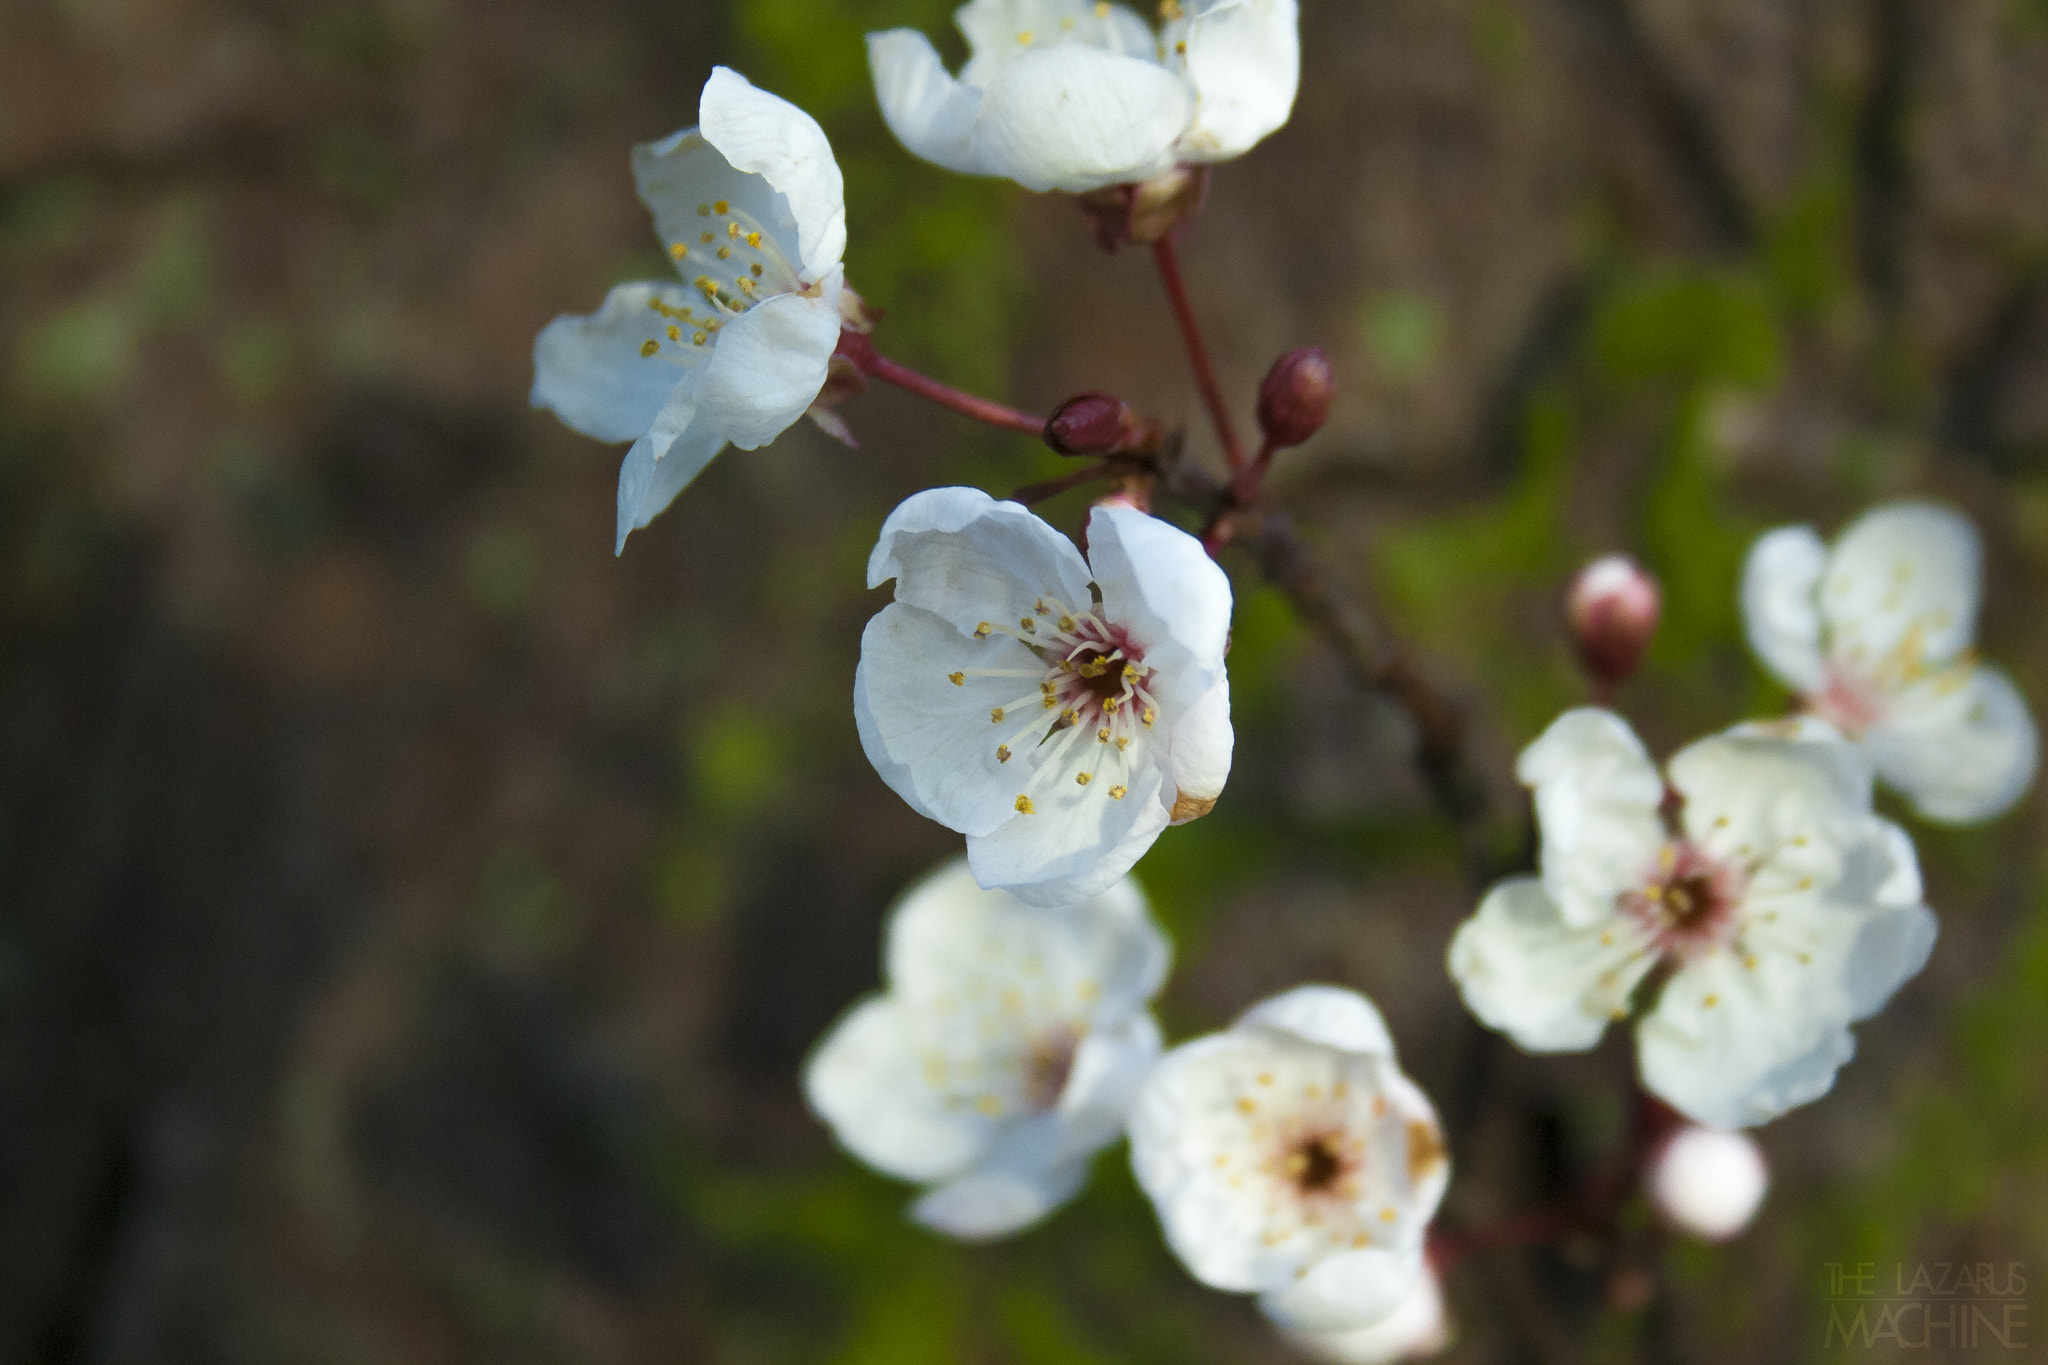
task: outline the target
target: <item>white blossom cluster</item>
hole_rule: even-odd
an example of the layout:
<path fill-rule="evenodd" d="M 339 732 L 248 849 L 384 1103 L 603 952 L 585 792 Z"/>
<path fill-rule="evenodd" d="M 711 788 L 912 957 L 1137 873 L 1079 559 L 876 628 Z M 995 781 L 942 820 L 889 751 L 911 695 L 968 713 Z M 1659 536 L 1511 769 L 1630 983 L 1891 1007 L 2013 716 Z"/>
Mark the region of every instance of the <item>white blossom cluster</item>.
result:
<path fill-rule="evenodd" d="M 916 811 L 964 837 L 964 854 L 907 891 L 887 923 L 883 989 L 842 1018 L 806 1066 L 805 1095 L 850 1153 L 922 1188 L 910 1217 L 960 1239 L 1003 1237 L 1043 1220 L 1082 1189 L 1095 1156 L 1121 1138 L 1173 1251 L 1201 1283 L 1246 1295 L 1306 1354 L 1336 1362 L 1392 1361 L 1440 1351 L 1451 1333 L 1429 1233 L 1451 1166 L 1432 1103 L 1401 1070 L 1384 1019 L 1362 995 L 1307 985 L 1255 1005 L 1226 1029 L 1167 1049 L 1149 1007 L 1166 982 L 1171 951 L 1130 872 L 1164 830 L 1209 812 L 1230 775 L 1230 581 L 1200 540 L 1126 502 L 1096 505 L 1079 546 L 1020 504 L 951 486 L 912 495 L 882 524 L 866 577 L 894 597 L 866 626 L 852 690 L 858 737 L 878 776 Z M 1664 1137 L 1644 1164 L 1645 1191 L 1671 1225 L 1714 1240 L 1745 1227 L 1769 1184 L 1759 1148 L 1741 1132 L 1825 1094 L 1855 1048 L 1850 1026 L 1872 1015 L 1925 964 L 1937 934 L 1909 835 L 1874 806 L 1880 779 L 1931 821 L 1981 821 L 2011 806 L 2033 781 L 2038 739 L 2017 688 L 1971 649 L 1981 589 L 1976 533 L 1952 510 L 1903 503 L 1871 511 L 1830 546 L 1806 526 L 1771 531 L 1754 546 L 1739 593 L 1756 654 L 1797 696 L 1794 716 L 1737 725 L 1656 762 L 1620 714 L 1591 706 L 1561 715 L 1520 757 L 1541 837 L 1535 874 L 1500 881 L 1449 943 L 1448 970 L 1473 1015 L 1533 1053 L 1589 1050 L 1613 1023 L 1633 1028 L 1642 1086 L 1693 1123 Z M 698 125 L 633 151 L 633 174 L 679 280 L 618 286 L 593 316 L 557 318 L 536 341 L 533 401 L 586 435 L 631 444 L 618 482 L 618 550 L 726 446 L 761 447 L 807 412 L 841 434 L 830 379 L 868 318 L 843 280 L 844 190 L 829 143 L 810 116 L 720 67 L 703 90 Z M 870 34 L 869 57 L 884 119 L 911 152 L 957 172 L 1004 176 L 1034 190 L 1096 191 L 1239 155 L 1286 121 L 1300 62 L 1294 0 L 1166 0 L 1157 27 L 1122 6 L 1085 0 L 972 0 L 955 15 L 970 57 L 956 76 L 916 31 Z M 1582 578 L 1571 606 L 1583 656 L 1606 692 L 1641 659 L 1658 611 L 1655 586 L 1618 558 Z"/>

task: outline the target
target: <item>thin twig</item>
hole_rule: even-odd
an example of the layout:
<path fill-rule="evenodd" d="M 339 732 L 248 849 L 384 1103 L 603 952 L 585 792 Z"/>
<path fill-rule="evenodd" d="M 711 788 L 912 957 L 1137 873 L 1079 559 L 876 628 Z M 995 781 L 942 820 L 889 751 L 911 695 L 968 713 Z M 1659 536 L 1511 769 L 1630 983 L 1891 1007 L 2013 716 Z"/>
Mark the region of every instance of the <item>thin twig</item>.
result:
<path fill-rule="evenodd" d="M 1046 419 L 955 389 L 880 354 L 865 335 L 844 330 L 836 353 L 852 362 L 865 375 L 889 383 L 964 416 L 989 425 L 1043 439 Z"/>
<path fill-rule="evenodd" d="M 1163 285 L 1173 308 L 1194 373 L 1197 385 L 1231 469 L 1238 470 L 1246 465 L 1245 449 L 1238 436 L 1227 407 L 1197 318 L 1185 286 L 1171 235 L 1154 242 L 1154 253 Z"/>

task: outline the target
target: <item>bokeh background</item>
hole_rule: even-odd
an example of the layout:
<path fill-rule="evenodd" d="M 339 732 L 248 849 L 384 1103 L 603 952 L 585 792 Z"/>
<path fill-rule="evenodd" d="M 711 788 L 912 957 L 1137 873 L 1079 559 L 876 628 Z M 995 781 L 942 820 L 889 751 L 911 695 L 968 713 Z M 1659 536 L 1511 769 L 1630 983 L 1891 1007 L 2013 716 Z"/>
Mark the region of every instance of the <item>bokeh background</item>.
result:
<path fill-rule="evenodd" d="M 1198 1365 L 1290 1359 L 1247 1302 L 1201 1290 L 1169 1258 L 1117 1152 L 1076 1206 L 1012 1244 L 963 1250 L 904 1224 L 905 1189 L 858 1170 L 803 1111 L 795 1080 L 808 1046 L 877 976 L 878 926 L 896 890 L 957 847 L 889 794 L 862 760 L 848 713 L 871 537 L 896 500 L 938 482 L 1006 489 L 1060 471 L 1049 452 L 877 391 L 845 410 L 865 444 L 852 453 L 800 428 L 763 452 L 728 454 L 616 560 L 611 533 L 618 456 L 525 407 L 536 329 L 664 266 L 627 172 L 628 145 L 690 123 L 709 66 L 724 61 L 817 114 L 846 169 L 852 282 L 889 313 L 877 340 L 939 377 L 1041 410 L 1080 388 L 1109 388 L 1206 436 L 1148 261 L 1090 247 L 1069 201 L 943 175 L 895 148 L 875 114 L 859 35 L 898 22 L 945 28 L 938 0 L 7 0 L 0 32 L 0 1361 L 45 1365 L 438 1365 L 456 1362 Z M 1471 754 L 1492 788 L 1490 839 L 1512 857 L 1522 817 L 1511 756 L 1581 690 L 1559 628 L 1560 584 L 1591 553 L 1629 549 L 1663 576 L 1667 625 L 1622 704 L 1659 749 L 1784 704 L 1741 647 L 1734 576 L 1756 530 L 1792 518 L 1834 528 L 1874 499 L 1930 493 L 1974 514 L 1990 551 L 1985 650 L 2048 704 L 2048 5 L 2041 0 L 1306 0 L 1303 93 L 1292 125 L 1218 177 L 1183 257 L 1240 414 L 1268 360 L 1291 344 L 1326 346 L 1344 384 L 1336 418 L 1274 481 L 1342 582 L 1384 608 L 1471 717 Z M 1915 829 L 1944 932 L 1929 969 L 1873 1024 L 1832 1095 L 1764 1130 L 1777 1185 L 1762 1222 L 1735 1247 L 1659 1246 L 1638 1209 L 1618 1254 L 1592 1245 L 1476 1256 L 1454 1279 L 1458 1362 L 1940 1360 L 1943 1352 L 1825 1345 L 1829 1263 L 2021 1262 L 2048 1299 L 2048 799 L 1982 830 Z M 1446 1218 L 1471 1223 L 1529 1207 L 1598 1162 L 1621 1128 L 1627 1048 L 1541 1063 L 1475 1041 L 1440 962 L 1474 895 L 1408 761 L 1411 738 L 1235 559 L 1238 771 L 1212 817 L 1166 836 L 1138 870 L 1179 948 L 1162 1018 L 1182 1038 L 1303 979 L 1360 986 L 1386 1008 L 1409 1067 L 1453 1113 L 1457 1178 Z"/>

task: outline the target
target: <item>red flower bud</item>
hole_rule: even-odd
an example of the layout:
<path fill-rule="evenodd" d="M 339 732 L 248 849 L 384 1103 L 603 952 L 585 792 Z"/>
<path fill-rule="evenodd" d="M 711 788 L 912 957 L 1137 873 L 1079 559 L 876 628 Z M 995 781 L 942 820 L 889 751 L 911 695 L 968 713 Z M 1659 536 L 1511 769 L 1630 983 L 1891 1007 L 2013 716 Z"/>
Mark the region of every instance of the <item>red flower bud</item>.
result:
<path fill-rule="evenodd" d="M 1661 594 L 1655 579 L 1627 556 L 1615 555 L 1601 558 L 1586 566 L 1574 579 L 1567 593 L 1567 614 L 1574 641 L 1584 667 L 1605 688 L 1611 689 L 1632 675 L 1640 663 L 1658 626 L 1661 610 Z"/>
<path fill-rule="evenodd" d="M 1139 423 L 1127 405 L 1112 396 L 1099 393 L 1087 393 L 1065 400 L 1047 422 L 1044 439 L 1051 448 L 1063 455 L 1097 455 L 1113 453 L 1123 448 Z"/>
<path fill-rule="evenodd" d="M 1316 347 L 1293 350 L 1276 361 L 1260 386 L 1257 411 L 1258 422 L 1269 448 L 1276 450 L 1298 446 L 1318 432 L 1326 422 L 1335 390 L 1334 371 L 1323 352 Z"/>

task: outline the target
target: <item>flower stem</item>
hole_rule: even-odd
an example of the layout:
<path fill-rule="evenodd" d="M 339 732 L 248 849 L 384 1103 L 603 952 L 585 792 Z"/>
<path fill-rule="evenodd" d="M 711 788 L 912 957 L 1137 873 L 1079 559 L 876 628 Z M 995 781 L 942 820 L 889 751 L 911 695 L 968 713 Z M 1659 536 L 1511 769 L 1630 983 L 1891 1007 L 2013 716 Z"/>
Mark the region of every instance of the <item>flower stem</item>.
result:
<path fill-rule="evenodd" d="M 865 335 L 842 330 L 837 352 L 870 378 L 882 380 L 964 416 L 989 425 L 1043 439 L 1046 423 L 1043 418 L 955 389 L 880 354 Z"/>
<path fill-rule="evenodd" d="M 1200 392 L 1232 470 L 1239 470 L 1246 465 L 1245 450 L 1236 432 L 1215 373 L 1200 326 L 1187 293 L 1171 235 L 1154 242 L 1153 249 L 1163 285 L 1174 310 Z"/>

